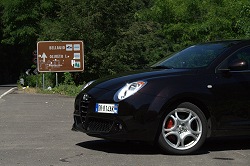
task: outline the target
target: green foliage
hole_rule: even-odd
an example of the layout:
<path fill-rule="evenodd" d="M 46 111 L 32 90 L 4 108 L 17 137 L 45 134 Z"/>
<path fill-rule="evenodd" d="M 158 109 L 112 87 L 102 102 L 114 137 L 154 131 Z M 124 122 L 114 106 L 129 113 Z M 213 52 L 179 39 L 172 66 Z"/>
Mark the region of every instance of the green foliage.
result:
<path fill-rule="evenodd" d="M 42 88 L 43 86 L 43 76 L 42 74 L 34 75 L 33 74 L 29 75 L 23 73 L 23 74 L 19 77 L 24 79 L 24 86 L 35 87 Z M 55 85 L 55 74 L 53 73 L 44 73 L 44 84 L 45 88 L 50 87 L 54 87 Z"/>
<path fill-rule="evenodd" d="M 239 16 L 235 22 L 236 22 L 235 24 L 235 28 L 238 29 L 238 30 L 240 34 L 244 34 L 245 39 L 246 38 L 250 38 L 250 20 L 249 22 L 250 16 L 250 3 L 248 0 L 248 3 L 242 3 L 242 7 L 240 11 Z"/>
<path fill-rule="evenodd" d="M 81 91 L 82 87 L 82 86 L 69 85 L 59 84 L 59 85 L 51 89 L 47 89 L 37 88 L 34 90 L 39 93 L 48 94 L 57 94 L 69 96 L 73 96 L 73 97 L 77 95 Z M 30 90 L 26 89 L 24 89 L 28 91 Z"/>
<path fill-rule="evenodd" d="M 161 25 L 153 22 L 134 22 L 127 30 L 122 33 L 122 37 L 117 41 L 116 45 L 108 47 L 104 50 L 102 50 L 98 53 L 101 55 L 101 59 L 105 59 L 105 61 L 101 61 L 100 66 L 99 72 L 100 76 L 110 74 L 114 74 L 127 71 L 145 68 L 150 64 L 155 62 L 164 57 L 168 52 L 167 46 L 167 42 L 164 38 L 159 29 L 161 29 Z"/>
<path fill-rule="evenodd" d="M 45 84 L 45 89 L 43 89 L 42 74 L 36 75 L 28 75 L 24 74 L 19 78 L 23 78 L 24 80 L 24 86 L 32 87 L 36 87 L 37 92 L 44 93 L 49 93 L 53 94 L 54 93 L 71 96 L 75 96 L 79 93 L 82 88 L 82 85 L 80 85 L 76 86 L 70 73 L 69 74 L 68 72 L 63 74 L 63 83 L 62 83 L 57 86 L 55 86 L 55 74 L 53 73 L 44 73 L 45 79 L 44 86 Z M 47 87 L 51 87 L 51 89 L 50 89 Z"/>
<path fill-rule="evenodd" d="M 22 77 L 20 77 L 24 79 L 24 86 L 35 87 L 39 86 L 42 87 L 42 85 L 41 76 L 37 75 L 39 76 L 30 75 L 26 76 L 25 75 Z"/>
<path fill-rule="evenodd" d="M 61 85 L 55 87 L 50 91 L 49 92 L 52 93 L 56 93 L 69 96 L 75 96 L 79 93 L 82 88 L 82 86 L 81 85 L 77 86 L 70 84 L 71 85 L 63 84 L 59 84 Z M 46 91 L 48 92 L 48 90 Z"/>
<path fill-rule="evenodd" d="M 183 47 L 194 43 L 207 41 L 228 39 L 243 38 L 249 38 L 249 14 L 250 0 L 242 0 L 238 1 L 232 0 L 212 0 L 214 1 L 208 0 L 201 1 L 197 0 L 156 0 L 154 4 L 151 8 L 144 11 L 138 14 L 138 18 L 145 20 L 153 20 L 162 24 L 163 28 L 162 30 L 167 40 L 171 41 L 170 49 L 177 50 Z"/>
<path fill-rule="evenodd" d="M 64 75 L 64 82 L 62 82 L 66 85 L 74 85 L 74 81 L 70 73 L 69 72 L 65 72 Z"/>
<path fill-rule="evenodd" d="M 28 0 L 14 0 L 10 1 L 6 0 L 3 0 L 4 9 L 3 10 L 2 20 L 4 28 L 3 31 L 3 35 L 4 39 L 2 41 L 3 43 L 15 45 L 13 44 L 27 44 L 30 42 L 35 42 L 37 37 L 38 37 L 38 28 L 37 24 L 39 20 L 39 1 L 35 0 L 32 1 Z"/>
<path fill-rule="evenodd" d="M 250 38 L 250 0 L 137 0 L 113 0 L 112 3 L 108 0 L 76 0 L 72 1 L 66 0 L 15 0 L 11 1 L 7 0 L 0 0 L 1 20 L 0 28 L 1 38 L 1 64 L 9 64 L 15 65 L 17 72 L 21 73 L 30 68 L 32 64 L 32 53 L 36 47 L 36 42 L 43 40 L 47 41 L 52 40 L 80 40 L 84 41 L 85 65 L 85 71 L 82 73 L 60 73 L 59 83 L 66 85 L 82 84 L 90 80 L 96 79 L 103 76 L 143 68 L 157 61 L 171 52 L 176 51 L 186 46 L 194 43 L 214 40 Z M 30 86 L 41 85 L 41 74 L 38 76 L 27 76 L 26 80 Z M 46 73 L 46 86 L 55 86 L 55 73 Z M 4 68 L 8 68 L 8 65 L 4 65 Z"/>

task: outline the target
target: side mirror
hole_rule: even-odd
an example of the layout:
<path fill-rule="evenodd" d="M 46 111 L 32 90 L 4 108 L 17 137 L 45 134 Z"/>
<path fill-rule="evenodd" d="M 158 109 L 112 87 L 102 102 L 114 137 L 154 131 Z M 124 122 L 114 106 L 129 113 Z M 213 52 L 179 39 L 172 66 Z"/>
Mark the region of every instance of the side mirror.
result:
<path fill-rule="evenodd" d="M 220 68 L 218 71 L 219 71 L 224 74 L 226 75 L 224 76 L 229 76 L 228 73 L 229 75 L 230 71 L 237 71 L 248 70 L 248 65 L 247 61 L 241 59 L 237 59 L 235 60 L 230 63 L 229 64 L 228 66 L 224 68 Z"/>
<path fill-rule="evenodd" d="M 247 70 L 248 69 L 248 65 L 247 61 L 241 59 L 237 59 L 233 61 L 229 64 L 228 69 L 231 71 L 236 71 Z"/>

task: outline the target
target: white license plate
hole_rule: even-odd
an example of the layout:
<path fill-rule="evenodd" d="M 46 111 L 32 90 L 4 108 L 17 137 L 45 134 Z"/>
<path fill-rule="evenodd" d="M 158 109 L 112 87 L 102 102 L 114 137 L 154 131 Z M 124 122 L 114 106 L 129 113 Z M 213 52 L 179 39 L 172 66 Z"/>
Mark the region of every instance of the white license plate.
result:
<path fill-rule="evenodd" d="M 118 104 L 108 104 L 100 103 L 96 103 L 96 107 L 95 112 L 102 113 L 119 114 L 118 113 Z"/>

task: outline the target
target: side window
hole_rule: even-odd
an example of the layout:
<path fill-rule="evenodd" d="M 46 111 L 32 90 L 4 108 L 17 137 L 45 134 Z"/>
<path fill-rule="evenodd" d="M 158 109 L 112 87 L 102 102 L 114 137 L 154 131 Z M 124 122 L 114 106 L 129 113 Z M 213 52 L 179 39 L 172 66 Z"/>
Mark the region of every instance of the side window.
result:
<path fill-rule="evenodd" d="M 235 60 L 239 59 L 242 60 L 246 61 L 248 65 L 248 70 L 250 70 L 250 46 L 246 46 L 248 47 L 245 47 L 237 51 L 227 59 L 225 61 L 223 65 L 224 66 L 228 66 L 228 64 L 229 64 Z"/>

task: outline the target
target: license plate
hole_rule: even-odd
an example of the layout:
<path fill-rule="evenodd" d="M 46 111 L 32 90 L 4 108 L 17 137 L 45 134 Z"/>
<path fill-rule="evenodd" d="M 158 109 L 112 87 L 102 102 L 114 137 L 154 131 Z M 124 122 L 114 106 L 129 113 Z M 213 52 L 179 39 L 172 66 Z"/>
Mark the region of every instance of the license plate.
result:
<path fill-rule="evenodd" d="M 118 113 L 118 104 L 111 104 L 97 103 L 96 106 L 95 112 L 102 113 L 119 114 Z"/>

